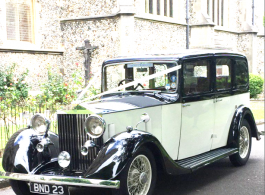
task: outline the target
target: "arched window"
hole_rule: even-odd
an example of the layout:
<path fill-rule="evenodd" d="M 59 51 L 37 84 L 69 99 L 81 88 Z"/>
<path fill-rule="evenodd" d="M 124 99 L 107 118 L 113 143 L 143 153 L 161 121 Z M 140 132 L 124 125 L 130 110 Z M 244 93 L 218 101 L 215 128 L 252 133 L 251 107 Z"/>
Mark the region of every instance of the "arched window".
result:
<path fill-rule="evenodd" d="M 5 0 L 6 14 L 6 38 L 7 40 L 28 42 L 32 43 L 33 41 L 33 15 L 34 17 L 33 10 L 33 0 Z"/>

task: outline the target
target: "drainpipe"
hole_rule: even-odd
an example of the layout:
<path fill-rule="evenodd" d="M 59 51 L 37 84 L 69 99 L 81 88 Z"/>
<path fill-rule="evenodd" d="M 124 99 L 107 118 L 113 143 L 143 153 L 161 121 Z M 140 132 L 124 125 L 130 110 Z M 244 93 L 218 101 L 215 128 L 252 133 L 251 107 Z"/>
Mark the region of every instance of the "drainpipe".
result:
<path fill-rule="evenodd" d="M 186 0 L 186 21 L 187 25 L 186 30 L 186 49 L 189 49 L 189 33 L 190 29 L 189 20 L 189 0 Z"/>
<path fill-rule="evenodd" d="M 252 2 L 252 23 L 253 27 L 255 23 L 254 24 L 255 19 L 255 15 L 254 11 L 255 9 L 255 5 L 254 0 Z"/>

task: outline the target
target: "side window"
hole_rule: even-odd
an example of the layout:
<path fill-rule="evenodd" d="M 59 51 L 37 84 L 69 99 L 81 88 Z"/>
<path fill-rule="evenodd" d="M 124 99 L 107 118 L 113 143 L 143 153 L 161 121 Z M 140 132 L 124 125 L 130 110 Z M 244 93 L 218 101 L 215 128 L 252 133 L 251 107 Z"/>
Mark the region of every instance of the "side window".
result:
<path fill-rule="evenodd" d="M 232 60 L 227 58 L 217 58 L 216 61 L 216 86 L 217 90 L 224 90 L 231 89 L 232 85 L 231 80 L 231 74 L 232 64 Z"/>
<path fill-rule="evenodd" d="M 184 82 L 184 91 L 185 95 L 199 94 L 202 93 L 209 92 L 210 90 L 210 61 L 208 60 L 194 60 L 190 61 L 184 62 L 183 70 Z"/>
<path fill-rule="evenodd" d="M 235 77 L 236 87 L 238 89 L 243 89 L 247 88 L 248 84 L 248 65 L 246 61 L 247 60 L 239 59 L 237 61 L 236 59 L 235 72 L 236 79 Z"/>

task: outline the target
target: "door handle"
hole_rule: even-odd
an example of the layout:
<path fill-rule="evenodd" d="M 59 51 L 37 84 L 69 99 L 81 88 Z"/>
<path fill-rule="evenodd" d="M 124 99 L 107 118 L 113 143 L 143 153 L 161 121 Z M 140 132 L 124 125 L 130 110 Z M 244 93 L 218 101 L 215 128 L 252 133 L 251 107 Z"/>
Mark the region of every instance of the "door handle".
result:
<path fill-rule="evenodd" d="M 184 107 L 188 107 L 192 105 L 186 103 L 182 105 Z"/>

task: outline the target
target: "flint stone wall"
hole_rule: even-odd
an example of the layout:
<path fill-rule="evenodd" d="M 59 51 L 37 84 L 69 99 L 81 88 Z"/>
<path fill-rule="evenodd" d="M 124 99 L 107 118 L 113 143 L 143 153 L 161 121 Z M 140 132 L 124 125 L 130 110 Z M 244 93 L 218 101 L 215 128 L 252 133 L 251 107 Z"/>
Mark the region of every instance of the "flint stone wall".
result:
<path fill-rule="evenodd" d="M 238 41 L 238 34 L 232 33 L 221 31 L 216 31 L 215 29 L 214 35 L 214 39 L 215 47 L 227 49 L 233 50 L 237 51 L 239 46 Z"/>
<path fill-rule="evenodd" d="M 40 54 L 18 53 L 4 52 L 0 52 L 0 70 L 4 70 L 6 66 L 9 66 L 16 62 L 17 66 L 15 72 L 15 74 L 20 74 L 24 72 L 28 69 L 29 71 L 29 75 L 27 78 L 27 82 L 31 88 L 30 90 L 39 90 L 39 85 L 47 80 L 47 75 L 48 67 L 50 67 L 55 71 L 57 71 L 59 66 L 61 65 L 63 60 L 63 56 L 61 55 L 54 55 Z"/>
<path fill-rule="evenodd" d="M 4 28 L 4 23 L 0 21 L 0 34 L 3 34 Z M 0 5 L 0 18 L 3 18 L 3 10 Z M 3 43 L 3 36 L 0 36 L 0 47 Z"/>
<path fill-rule="evenodd" d="M 78 17 L 91 16 L 106 15 L 114 13 L 118 11 L 118 5 L 117 0 L 68 0 L 52 1 L 42 0 L 38 0 L 37 17 L 38 22 L 37 25 L 39 25 L 37 29 L 38 40 L 41 48 L 46 49 L 59 49 L 62 45 L 61 38 L 62 34 L 60 22 L 61 19 Z"/>
<path fill-rule="evenodd" d="M 80 47 L 84 45 L 84 40 L 89 39 L 92 46 L 97 46 L 98 48 L 93 51 L 91 55 L 92 59 L 91 70 L 91 74 L 94 75 L 101 71 L 101 67 L 104 60 L 108 58 L 112 58 L 119 55 L 119 50 L 120 46 L 119 31 L 119 18 L 113 18 L 111 19 L 106 19 L 87 21 L 73 21 L 62 23 L 62 43 L 65 49 L 65 52 L 63 58 L 63 63 L 62 68 L 65 68 L 66 77 L 70 77 L 73 71 L 79 68 L 82 73 L 84 72 L 84 65 L 83 67 L 84 58 L 83 51 L 76 50 L 76 47 Z M 100 86 L 100 78 L 97 78 L 97 88 L 101 87 Z M 77 68 L 77 64 L 79 65 Z"/>
<path fill-rule="evenodd" d="M 47 79 L 47 67 L 50 66 L 57 70 L 60 68 L 64 68 L 66 79 L 69 79 L 74 70 L 78 69 L 84 73 L 83 63 L 84 59 L 83 52 L 75 50 L 84 44 L 85 39 L 90 40 L 92 45 L 100 47 L 92 53 L 92 67 L 91 71 L 92 75 L 99 71 L 103 61 L 107 58 L 111 58 L 119 55 L 121 46 L 121 25 L 119 17 L 93 20 L 74 20 L 66 22 L 61 22 L 60 19 L 77 17 L 107 15 L 117 13 L 119 9 L 119 0 L 62 0 L 58 1 L 42 0 L 36 0 L 36 39 L 36 43 L 34 46 L 39 49 L 65 50 L 64 55 L 51 55 L 43 54 L 0 52 L 0 65 L 5 66 L 12 63 L 17 63 L 19 67 L 18 71 L 24 72 L 26 68 L 30 67 L 30 82 L 33 90 L 39 90 L 38 85 Z M 135 53 L 145 53 L 163 50 L 171 50 L 175 51 L 180 48 L 185 50 L 186 46 L 186 26 L 137 18 L 134 18 L 134 28 L 132 38 L 134 45 L 131 50 Z M 227 48 L 240 51 L 248 56 L 252 56 L 248 49 L 251 47 L 250 41 L 252 35 L 243 34 L 238 35 L 236 33 L 212 30 L 211 39 L 214 45 L 218 47 Z M 261 75 L 264 71 L 264 37 L 258 37 L 255 41 L 257 48 L 255 59 L 257 60 L 257 70 Z M 231 16 L 228 29 L 238 32 L 242 30 L 242 22 L 239 20 L 242 14 L 240 9 L 236 9 L 230 12 Z M 193 6 L 202 0 L 191 0 L 191 24 L 198 23 L 197 18 L 195 12 L 198 7 Z M 134 0 L 134 4 L 136 13 L 145 13 L 142 0 Z M 240 0 L 234 0 L 229 2 L 229 7 L 239 8 L 240 7 Z M 0 34 L 6 28 L 0 21 Z M 0 35 L 0 47 L 3 47 L 3 37 Z M 180 9 L 185 9 L 186 3 L 183 1 Z M 0 18 L 4 12 L 0 6 Z M 182 14 L 184 19 L 186 14 Z"/>
<path fill-rule="evenodd" d="M 58 1 L 42 0 L 36 0 L 35 8 L 36 12 L 35 23 L 35 40 L 36 42 L 33 47 L 37 47 L 39 49 L 60 49 L 61 45 L 61 37 L 62 33 L 61 31 L 60 20 L 64 18 L 82 17 L 87 16 L 91 16 L 106 15 L 118 12 L 118 4 L 117 0 L 63 0 Z M 4 28 L 3 24 L 0 20 L 0 35 Z M 4 45 L 3 44 L 3 38 L 4 37 L 0 36 L 0 46 Z M 6 18 L 2 16 L 3 12 L 0 6 L 0 18 Z"/>
<path fill-rule="evenodd" d="M 258 36 L 257 39 L 257 52 L 256 56 L 257 62 L 257 73 L 258 73 L 262 76 L 264 76 L 264 36 Z"/>
<path fill-rule="evenodd" d="M 161 50 L 168 50 L 175 51 L 178 49 L 185 49 L 186 45 L 186 39 L 184 38 L 186 35 L 186 27 L 181 25 L 171 24 L 152 21 L 141 19 L 135 19 L 135 27 L 134 25 L 135 31 L 135 53 L 140 53 L 153 52 Z"/>
<path fill-rule="evenodd" d="M 47 70 L 50 65 L 57 73 L 60 68 L 64 68 L 66 80 L 70 78 L 74 70 L 79 69 L 83 72 L 83 63 L 84 57 L 82 52 L 76 51 L 75 47 L 82 46 L 84 40 L 87 39 L 91 40 L 92 45 L 99 46 L 98 50 L 92 53 L 92 73 L 98 71 L 104 59 L 116 55 L 119 46 L 117 25 L 116 19 L 81 22 L 71 22 L 61 23 L 60 20 L 66 18 L 90 16 L 106 15 L 118 12 L 118 4 L 117 0 L 85 0 L 81 1 L 77 0 L 62 0 L 58 1 L 36 0 L 35 37 L 36 43 L 28 48 L 24 49 L 65 50 L 64 55 L 33 54 L 25 52 L 21 53 L 9 52 L 0 52 L 0 70 L 3 70 L 3 66 L 10 65 L 15 62 L 18 66 L 17 72 L 20 73 L 24 72 L 27 68 L 30 70 L 29 75 L 29 84 L 32 90 L 40 90 L 40 84 L 47 80 Z M 2 22 L 0 20 L 0 33 L 5 29 Z M 0 46 L 5 47 L 3 44 L 3 37 L 0 35 Z M 0 6 L 0 18 L 2 18 L 3 11 Z"/>

